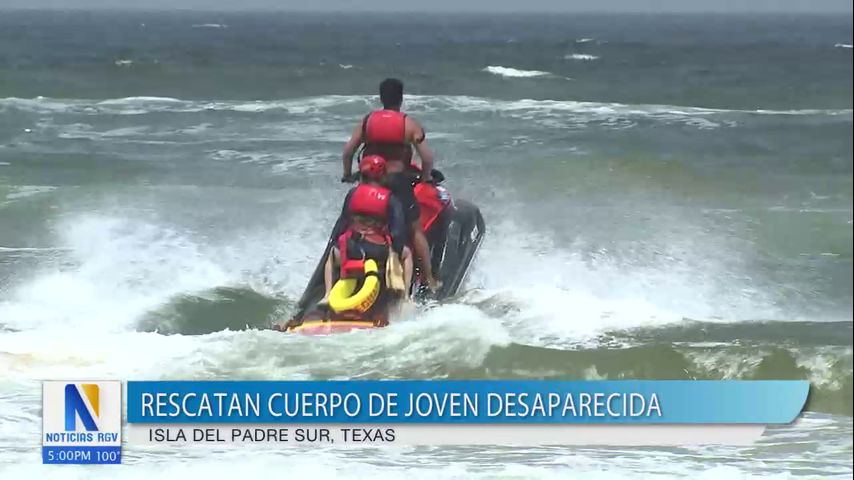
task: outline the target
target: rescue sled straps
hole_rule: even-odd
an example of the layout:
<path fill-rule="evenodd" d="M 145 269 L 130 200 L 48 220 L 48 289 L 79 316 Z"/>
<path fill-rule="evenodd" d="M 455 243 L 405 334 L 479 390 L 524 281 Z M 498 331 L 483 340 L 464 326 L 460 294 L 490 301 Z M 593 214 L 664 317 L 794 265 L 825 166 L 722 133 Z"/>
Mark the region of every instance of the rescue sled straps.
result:
<path fill-rule="evenodd" d="M 380 283 L 378 271 L 378 266 L 375 260 L 371 259 L 366 259 L 364 266 L 365 277 L 361 287 L 357 292 L 358 279 L 354 278 L 342 278 L 337 281 L 330 292 L 329 301 L 329 305 L 332 310 L 337 313 L 348 311 L 355 311 L 363 313 L 370 309 L 378 297 L 380 290 Z"/>

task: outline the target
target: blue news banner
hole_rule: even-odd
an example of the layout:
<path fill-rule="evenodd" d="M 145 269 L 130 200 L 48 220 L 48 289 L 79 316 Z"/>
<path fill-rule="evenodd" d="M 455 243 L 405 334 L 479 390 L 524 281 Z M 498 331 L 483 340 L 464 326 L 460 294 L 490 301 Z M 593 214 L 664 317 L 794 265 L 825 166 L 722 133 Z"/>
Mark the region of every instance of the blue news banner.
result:
<path fill-rule="evenodd" d="M 127 423 L 132 424 L 282 424 L 328 423 L 333 424 L 744 424 L 790 424 L 801 412 L 810 390 L 806 381 L 539 381 L 469 380 L 465 381 L 131 381 L 127 383 Z"/>
<path fill-rule="evenodd" d="M 555 438 L 555 429 L 531 429 L 543 425 L 659 425 L 657 433 L 665 432 L 666 425 L 745 425 L 752 432 L 765 425 L 791 423 L 800 413 L 810 392 L 807 381 L 609 381 L 467 380 L 463 381 L 127 381 L 127 430 L 141 429 L 144 442 L 164 442 L 157 430 L 166 430 L 165 443 L 186 442 L 187 438 L 168 438 L 173 426 L 177 437 L 183 437 L 187 424 L 192 442 L 226 441 L 217 437 L 225 428 L 232 441 L 257 442 L 256 432 L 270 432 L 266 441 L 289 442 L 287 428 L 259 428 L 264 425 L 289 424 L 299 438 L 301 424 L 338 425 L 344 441 L 396 441 L 393 426 L 398 425 L 407 441 L 447 444 L 447 440 L 473 444 L 522 441 L 517 435 L 527 435 L 527 441 L 566 441 L 566 436 Z M 122 427 L 121 381 L 43 381 L 43 463 L 121 463 Z M 621 430 L 623 438 L 599 437 L 600 444 L 626 440 L 625 435 L 636 435 L 640 428 Z M 447 428 L 424 430 L 420 425 L 445 425 Z M 240 423 L 257 426 L 241 432 Z M 229 426 L 203 428 L 204 424 Z M 370 433 L 368 425 L 381 427 Z"/>

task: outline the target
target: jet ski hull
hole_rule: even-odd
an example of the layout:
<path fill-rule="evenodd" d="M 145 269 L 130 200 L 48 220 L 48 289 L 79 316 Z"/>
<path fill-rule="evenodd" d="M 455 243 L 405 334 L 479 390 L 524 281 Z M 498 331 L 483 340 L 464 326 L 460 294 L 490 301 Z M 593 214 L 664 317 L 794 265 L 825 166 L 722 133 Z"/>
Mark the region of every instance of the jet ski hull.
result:
<path fill-rule="evenodd" d="M 306 335 L 327 335 L 339 333 L 346 333 L 351 331 L 378 328 L 373 321 L 367 320 L 305 320 L 300 324 L 294 326 L 287 331 L 299 334 Z"/>

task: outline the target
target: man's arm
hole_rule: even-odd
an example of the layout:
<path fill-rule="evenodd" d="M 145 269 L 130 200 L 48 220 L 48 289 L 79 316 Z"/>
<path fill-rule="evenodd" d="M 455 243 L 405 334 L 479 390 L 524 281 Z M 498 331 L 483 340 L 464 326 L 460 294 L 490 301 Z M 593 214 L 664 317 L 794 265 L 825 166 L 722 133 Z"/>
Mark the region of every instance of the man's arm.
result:
<path fill-rule="evenodd" d="M 362 143 L 362 124 L 360 123 L 353 131 L 350 138 L 345 145 L 342 157 L 343 169 L 343 177 L 346 178 L 351 176 L 352 172 L 352 160 L 358 148 Z"/>
<path fill-rule="evenodd" d="M 408 228 L 406 224 L 402 205 L 396 197 L 392 196 L 388 204 L 387 213 L 389 233 L 392 239 L 392 247 L 395 252 L 400 255 L 406 243 Z"/>
<path fill-rule="evenodd" d="M 432 151 L 426 143 L 426 134 L 422 126 L 415 120 L 407 116 L 406 135 L 408 141 L 414 145 L 421 161 L 422 177 L 422 182 L 432 181 L 432 171 L 434 163 L 434 159 Z"/>

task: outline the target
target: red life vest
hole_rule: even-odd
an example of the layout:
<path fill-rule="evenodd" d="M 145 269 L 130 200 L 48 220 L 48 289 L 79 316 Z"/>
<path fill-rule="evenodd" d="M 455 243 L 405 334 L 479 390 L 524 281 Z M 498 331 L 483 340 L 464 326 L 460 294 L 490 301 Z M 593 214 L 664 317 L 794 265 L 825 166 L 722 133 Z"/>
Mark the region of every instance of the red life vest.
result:
<path fill-rule="evenodd" d="M 341 258 L 341 277 L 357 276 L 363 272 L 365 258 L 357 259 L 350 259 L 348 255 L 348 240 L 355 236 L 360 239 L 379 245 L 387 245 L 391 243 L 387 220 L 387 215 L 391 194 L 389 189 L 376 185 L 361 184 L 357 186 L 351 195 L 347 206 L 348 220 L 348 227 L 346 232 L 339 236 L 338 245 Z M 359 215 L 376 221 L 379 225 L 367 225 L 359 221 Z"/>
<path fill-rule="evenodd" d="M 411 149 L 406 138 L 405 126 L 406 122 L 406 114 L 392 110 L 377 110 L 364 117 L 362 129 L 364 146 L 364 155 L 381 155 L 388 161 L 408 161 L 411 156 Z"/>

